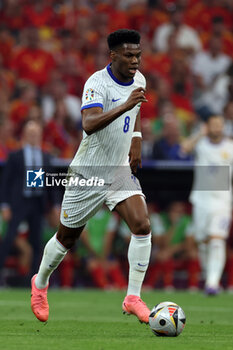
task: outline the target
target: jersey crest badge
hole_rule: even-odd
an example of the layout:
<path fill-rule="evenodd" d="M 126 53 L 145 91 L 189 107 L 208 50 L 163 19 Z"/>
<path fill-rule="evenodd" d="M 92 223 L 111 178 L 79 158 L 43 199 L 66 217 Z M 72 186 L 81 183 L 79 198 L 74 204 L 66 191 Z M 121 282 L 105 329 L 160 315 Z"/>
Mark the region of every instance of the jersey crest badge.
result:
<path fill-rule="evenodd" d="M 63 216 L 66 220 L 68 217 L 68 215 L 64 209 Z"/>
<path fill-rule="evenodd" d="M 91 88 L 87 89 L 87 90 L 85 94 L 85 98 L 86 102 L 89 102 L 93 100 L 94 98 L 94 90 Z"/>
<path fill-rule="evenodd" d="M 225 159 L 229 159 L 229 153 L 227 151 L 223 151 L 221 154 L 222 158 Z"/>

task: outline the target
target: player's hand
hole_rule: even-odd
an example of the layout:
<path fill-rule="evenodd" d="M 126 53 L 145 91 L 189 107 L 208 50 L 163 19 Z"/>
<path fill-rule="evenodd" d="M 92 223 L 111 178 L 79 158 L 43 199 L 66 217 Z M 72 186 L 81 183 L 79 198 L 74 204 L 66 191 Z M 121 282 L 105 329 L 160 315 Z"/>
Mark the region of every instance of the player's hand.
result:
<path fill-rule="evenodd" d="M 128 110 L 129 110 L 136 106 L 139 103 L 146 102 L 148 101 L 145 96 L 145 89 L 141 87 L 138 88 L 132 91 L 130 95 L 125 103 L 127 111 Z"/>
<path fill-rule="evenodd" d="M 138 165 L 141 169 L 142 166 L 141 161 L 141 138 L 137 137 L 133 137 L 131 143 L 131 145 L 129 153 L 130 166 L 133 173 L 137 173 L 137 169 Z"/>
<path fill-rule="evenodd" d="M 12 215 L 12 212 L 10 208 L 8 207 L 3 208 L 1 209 L 2 219 L 7 222 L 11 219 Z"/>

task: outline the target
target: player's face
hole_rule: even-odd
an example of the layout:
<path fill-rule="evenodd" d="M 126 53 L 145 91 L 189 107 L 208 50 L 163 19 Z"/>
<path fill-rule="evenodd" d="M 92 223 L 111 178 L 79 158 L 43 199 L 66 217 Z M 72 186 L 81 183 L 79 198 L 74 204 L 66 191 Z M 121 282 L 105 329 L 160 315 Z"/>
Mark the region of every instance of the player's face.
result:
<path fill-rule="evenodd" d="M 111 51 L 111 55 L 114 72 L 119 76 L 122 81 L 131 81 L 134 76 L 139 66 L 141 59 L 141 51 L 140 46 L 139 44 L 135 44 L 125 43 L 115 51 Z"/>
<path fill-rule="evenodd" d="M 216 141 L 221 140 L 222 136 L 223 136 L 224 126 L 224 121 L 222 117 L 213 117 L 215 118 L 210 118 L 210 119 L 207 124 L 207 128 L 208 136 L 209 136 L 211 140 Z"/>

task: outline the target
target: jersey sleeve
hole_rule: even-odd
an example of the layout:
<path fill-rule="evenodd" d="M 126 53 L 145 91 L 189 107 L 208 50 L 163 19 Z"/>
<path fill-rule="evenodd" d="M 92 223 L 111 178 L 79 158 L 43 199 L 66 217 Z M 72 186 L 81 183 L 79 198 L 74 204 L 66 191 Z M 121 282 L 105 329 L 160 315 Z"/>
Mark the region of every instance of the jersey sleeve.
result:
<path fill-rule="evenodd" d="M 92 75 L 87 81 L 84 87 L 82 98 L 82 103 L 81 110 L 94 107 L 99 107 L 103 108 L 105 101 L 105 86 L 100 76 Z"/>

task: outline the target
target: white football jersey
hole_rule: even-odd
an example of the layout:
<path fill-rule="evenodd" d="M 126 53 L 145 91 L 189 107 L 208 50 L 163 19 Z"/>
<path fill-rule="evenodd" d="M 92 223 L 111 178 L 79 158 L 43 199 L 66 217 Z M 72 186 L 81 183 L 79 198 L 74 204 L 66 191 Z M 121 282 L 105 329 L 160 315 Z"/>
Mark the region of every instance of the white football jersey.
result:
<path fill-rule="evenodd" d="M 194 180 L 193 188 L 190 196 L 190 200 L 193 204 L 210 209 L 217 210 L 225 208 L 228 209 L 231 207 L 232 199 L 231 176 L 232 171 L 231 170 L 233 162 L 233 141 L 229 139 L 225 138 L 218 144 L 211 143 L 208 137 L 203 137 L 197 144 L 195 148 L 195 157 Z"/>
<path fill-rule="evenodd" d="M 88 136 L 83 130 L 83 138 L 78 150 L 70 166 L 72 170 L 81 174 L 85 177 L 96 176 L 101 176 L 101 171 L 105 176 L 105 182 L 110 184 L 113 180 L 115 167 L 123 166 L 128 164 L 128 155 L 137 115 L 140 109 L 140 103 L 133 108 L 120 116 L 108 125 L 102 129 L 97 131 Z M 139 87 L 145 88 L 146 84 L 145 78 L 138 70 L 133 79 L 128 83 L 122 83 L 114 76 L 109 65 L 102 70 L 95 72 L 87 81 L 84 87 L 81 110 L 93 107 L 101 107 L 105 113 L 122 104 L 126 101 L 133 90 Z"/>

